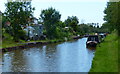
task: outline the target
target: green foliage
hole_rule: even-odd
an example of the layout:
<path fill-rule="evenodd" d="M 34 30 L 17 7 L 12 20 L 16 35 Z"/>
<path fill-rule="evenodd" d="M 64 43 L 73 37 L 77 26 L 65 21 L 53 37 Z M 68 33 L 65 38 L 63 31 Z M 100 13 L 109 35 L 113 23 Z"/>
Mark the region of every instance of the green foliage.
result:
<path fill-rule="evenodd" d="M 26 32 L 27 31 L 19 30 L 18 29 L 18 34 L 19 32 L 18 37 L 19 39 L 26 40 L 27 39 Z"/>
<path fill-rule="evenodd" d="M 94 33 L 98 32 L 99 28 L 94 27 L 91 25 L 84 24 L 80 24 L 78 28 L 78 32 L 81 32 L 79 33 L 83 35 L 84 34 L 90 33 Z"/>
<path fill-rule="evenodd" d="M 66 24 L 64 22 L 60 21 L 59 20 L 58 25 L 60 28 L 65 28 L 66 26 Z"/>
<path fill-rule="evenodd" d="M 102 24 L 104 25 L 101 27 L 101 32 L 110 32 L 108 28 L 108 24 L 106 22 Z"/>
<path fill-rule="evenodd" d="M 108 28 L 111 32 L 115 29 L 117 29 L 120 33 L 120 20 L 119 22 L 120 18 L 119 15 L 120 17 L 120 9 L 119 11 L 120 7 L 120 2 L 108 2 L 107 5 L 107 7 L 104 11 L 104 12 L 106 15 L 105 14 L 104 19 L 106 22 L 107 23 L 103 24 L 103 26 L 107 26 Z M 120 35 L 120 34 L 119 33 L 119 35 Z"/>
<path fill-rule="evenodd" d="M 77 32 L 78 28 L 79 19 L 75 16 L 69 17 L 69 15 L 66 21 L 65 19 L 65 23 L 67 27 L 72 27 L 75 32 Z"/>
<path fill-rule="evenodd" d="M 41 16 L 40 14 L 42 21 L 43 19 L 45 30 L 46 28 L 46 34 L 49 39 L 51 39 L 58 38 L 59 34 L 58 28 L 59 26 L 59 22 L 61 17 L 61 13 L 60 15 L 59 12 L 54 9 L 52 7 L 41 11 Z"/>
<path fill-rule="evenodd" d="M 15 41 L 19 39 L 20 37 L 19 38 L 19 33 L 21 33 L 20 29 L 21 30 L 22 30 L 21 25 L 25 25 L 28 24 L 29 18 L 32 17 L 32 14 L 34 10 L 35 9 L 31 7 L 31 2 L 9 2 L 5 4 L 6 8 L 4 15 L 7 19 L 9 22 L 10 20 L 11 25 L 9 25 L 13 28 L 12 29 L 11 31 L 13 32 L 13 36 Z"/>
<path fill-rule="evenodd" d="M 3 34 L 2 32 L 3 37 L 3 41 L 4 39 L 7 40 L 12 40 L 13 38 L 10 34 L 5 32 L 3 28 Z"/>
<path fill-rule="evenodd" d="M 1 17 L 2 23 L 2 27 L 5 27 L 5 23 L 8 21 L 7 17 L 5 17 L 2 13 L 2 19 Z"/>

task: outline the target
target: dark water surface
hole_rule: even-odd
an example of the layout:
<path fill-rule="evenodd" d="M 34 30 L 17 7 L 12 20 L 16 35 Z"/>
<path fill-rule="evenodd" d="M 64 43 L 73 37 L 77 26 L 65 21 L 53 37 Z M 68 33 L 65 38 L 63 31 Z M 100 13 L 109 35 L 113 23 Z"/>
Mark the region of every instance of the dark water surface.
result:
<path fill-rule="evenodd" d="M 86 42 L 87 38 L 83 38 L 75 41 L 66 42 L 57 44 L 50 44 L 37 47 L 30 48 L 12 51 L 11 52 L 3 53 L 2 59 L 3 61 L 3 68 L 2 66 L 3 72 L 88 72 L 90 70 L 92 62 L 92 60 L 94 56 L 94 50 L 90 50 L 86 48 Z"/>

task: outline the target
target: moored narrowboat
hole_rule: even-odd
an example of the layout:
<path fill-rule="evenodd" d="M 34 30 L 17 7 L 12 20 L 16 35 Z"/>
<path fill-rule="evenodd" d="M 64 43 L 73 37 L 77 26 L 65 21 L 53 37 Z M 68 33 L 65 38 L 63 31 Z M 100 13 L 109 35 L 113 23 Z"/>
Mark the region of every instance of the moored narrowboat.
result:
<path fill-rule="evenodd" d="M 87 38 L 86 46 L 89 47 L 96 47 L 97 44 L 101 42 L 100 41 L 99 35 L 89 35 L 88 40 Z"/>

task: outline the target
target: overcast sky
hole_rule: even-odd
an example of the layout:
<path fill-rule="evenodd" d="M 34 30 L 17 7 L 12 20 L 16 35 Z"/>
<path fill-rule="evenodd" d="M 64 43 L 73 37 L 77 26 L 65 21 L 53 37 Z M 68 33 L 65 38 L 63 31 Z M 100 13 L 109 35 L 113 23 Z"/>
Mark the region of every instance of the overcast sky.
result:
<path fill-rule="evenodd" d="M 80 24 L 82 19 L 82 22 L 87 23 L 98 23 L 102 24 L 104 22 L 103 20 L 104 14 L 103 12 L 106 6 L 106 4 L 108 0 L 32 0 L 32 7 L 35 7 L 36 10 L 34 12 L 34 16 L 38 18 L 39 18 L 39 16 L 41 12 L 41 10 L 46 9 L 50 7 L 52 7 L 56 9 L 58 11 L 59 11 L 62 16 L 61 15 L 61 19 L 63 22 L 66 18 L 67 19 L 68 16 L 76 16 L 78 17 Z M 5 3 L 7 2 L 7 0 L 2 0 L 0 3 L 0 9 L 3 13 L 5 10 L 4 2 Z"/>

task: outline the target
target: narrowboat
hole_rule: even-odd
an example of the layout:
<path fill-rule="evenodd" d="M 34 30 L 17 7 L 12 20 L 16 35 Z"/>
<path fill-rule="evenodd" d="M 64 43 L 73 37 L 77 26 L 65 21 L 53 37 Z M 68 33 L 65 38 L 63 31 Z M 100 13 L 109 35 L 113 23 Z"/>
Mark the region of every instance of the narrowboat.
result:
<path fill-rule="evenodd" d="M 100 43 L 100 39 L 99 35 L 89 35 L 87 40 L 86 45 L 88 47 L 96 47 L 97 44 Z"/>
<path fill-rule="evenodd" d="M 105 35 L 103 34 L 99 34 L 99 36 L 100 36 L 102 41 L 104 41 Z"/>

